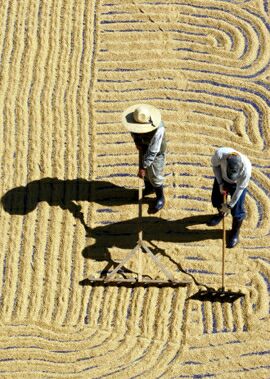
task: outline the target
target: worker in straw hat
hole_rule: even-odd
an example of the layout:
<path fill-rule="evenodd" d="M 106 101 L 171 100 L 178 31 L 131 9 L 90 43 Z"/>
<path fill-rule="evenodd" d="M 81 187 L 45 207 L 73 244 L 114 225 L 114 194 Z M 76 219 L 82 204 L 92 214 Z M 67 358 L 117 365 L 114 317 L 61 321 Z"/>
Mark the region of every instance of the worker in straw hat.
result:
<path fill-rule="evenodd" d="M 211 218 L 207 224 L 210 226 L 216 226 L 230 211 L 233 217 L 232 226 L 227 247 L 232 248 L 239 242 L 239 234 L 241 226 L 246 214 L 244 205 L 247 188 L 251 175 L 251 169 L 252 169 L 250 161 L 246 156 L 231 148 L 227 147 L 222 147 L 217 149 L 212 157 L 212 166 L 215 177 L 212 193 L 212 205 L 218 209 L 218 213 Z M 230 194 L 231 197 L 229 203 L 223 203 L 223 198 L 224 194 Z"/>
<path fill-rule="evenodd" d="M 164 124 L 162 120 L 160 111 L 154 106 L 144 104 L 132 105 L 122 113 L 122 122 L 125 127 L 131 134 L 139 153 L 139 165 L 138 176 L 144 180 L 145 186 L 143 193 L 143 196 L 153 193 L 157 194 L 154 206 L 150 211 L 151 213 L 155 213 L 163 208 L 165 201 L 163 188 L 166 144 Z"/>

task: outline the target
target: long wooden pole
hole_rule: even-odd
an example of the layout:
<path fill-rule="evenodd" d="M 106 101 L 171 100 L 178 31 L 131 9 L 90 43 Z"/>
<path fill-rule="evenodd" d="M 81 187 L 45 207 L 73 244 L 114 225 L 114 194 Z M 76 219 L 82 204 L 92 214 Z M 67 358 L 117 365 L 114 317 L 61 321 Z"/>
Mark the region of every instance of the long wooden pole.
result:
<path fill-rule="evenodd" d="M 225 218 L 226 216 L 225 213 L 222 221 L 223 223 L 223 236 L 222 253 L 222 289 L 224 292 L 225 284 L 225 258 L 226 240 L 226 231 Z M 227 201 L 227 195 L 225 192 L 223 195 L 223 203 L 225 204 Z"/>
<path fill-rule="evenodd" d="M 139 249 L 143 248 L 142 247 L 143 236 L 142 225 L 142 179 L 139 178 L 138 181 L 138 239 Z M 142 279 L 142 263 L 141 250 L 138 255 L 138 281 L 141 281 Z"/>

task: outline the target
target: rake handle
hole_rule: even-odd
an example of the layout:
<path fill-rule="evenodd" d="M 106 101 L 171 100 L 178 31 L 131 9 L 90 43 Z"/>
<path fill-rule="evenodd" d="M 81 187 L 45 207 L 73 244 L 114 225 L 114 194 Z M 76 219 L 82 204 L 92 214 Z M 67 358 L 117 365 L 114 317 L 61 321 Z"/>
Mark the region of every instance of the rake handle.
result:
<path fill-rule="evenodd" d="M 143 187 L 142 182 L 144 181 L 140 178 L 138 178 L 138 242 L 140 246 L 140 250 L 141 248 L 141 243 L 143 239 L 142 224 L 141 217 L 142 219 L 142 193 Z M 141 281 L 142 279 L 142 258 L 140 253 L 138 256 L 138 281 Z"/>
<path fill-rule="evenodd" d="M 223 228 L 223 233 L 222 250 L 222 290 L 224 290 L 225 286 L 225 258 L 226 240 L 226 231 L 225 218 L 225 214 L 222 220 Z M 227 193 L 223 193 L 223 203 L 226 203 L 227 201 Z"/>
<path fill-rule="evenodd" d="M 139 240 L 141 240 L 143 239 L 142 230 L 142 224 L 141 220 L 142 216 L 142 192 L 143 188 L 142 183 L 143 180 L 140 178 L 138 180 L 138 236 Z"/>

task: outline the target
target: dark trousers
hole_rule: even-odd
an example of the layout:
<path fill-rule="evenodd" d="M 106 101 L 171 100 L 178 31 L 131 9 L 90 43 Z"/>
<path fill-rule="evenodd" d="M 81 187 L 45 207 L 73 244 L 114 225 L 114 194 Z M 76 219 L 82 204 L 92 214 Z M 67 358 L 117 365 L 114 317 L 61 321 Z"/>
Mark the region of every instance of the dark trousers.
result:
<path fill-rule="evenodd" d="M 243 220 L 245 218 L 246 214 L 244 206 L 245 198 L 247 191 L 246 187 L 242 193 L 240 197 L 235 205 L 231 210 L 231 215 L 239 221 Z M 216 179 L 215 178 L 214 182 L 211 199 L 213 207 L 220 209 L 218 208 L 220 208 L 222 203 L 223 203 L 223 197 L 220 192 L 219 186 Z M 223 182 L 224 187 L 230 195 L 231 196 L 232 196 L 236 189 L 236 184 L 232 184 L 225 182 Z"/>

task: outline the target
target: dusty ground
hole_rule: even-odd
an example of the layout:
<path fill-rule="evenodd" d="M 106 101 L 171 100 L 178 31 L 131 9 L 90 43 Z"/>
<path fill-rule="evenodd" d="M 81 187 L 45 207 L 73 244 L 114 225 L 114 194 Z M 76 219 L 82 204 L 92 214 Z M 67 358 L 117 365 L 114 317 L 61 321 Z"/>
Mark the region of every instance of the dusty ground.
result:
<path fill-rule="evenodd" d="M 31 0 L 17 1 L 8 0 L 0 2 L 0 49 L 1 185 L 0 293 L 1 297 L 0 378 L 135 378 L 269 378 L 269 296 L 270 282 L 269 233 L 270 195 L 269 108 L 270 80 L 270 5 L 268 1 L 212 0 L 153 1 L 149 0 Z M 137 153 L 129 135 L 120 124 L 121 113 L 128 106 L 138 102 L 153 104 L 161 110 L 167 131 L 168 149 L 166 172 L 166 207 L 157 215 L 148 217 L 146 203 L 143 209 L 144 238 L 164 265 L 180 280 L 190 282 L 189 286 L 177 289 L 139 288 L 90 288 L 83 280 L 111 270 L 136 243 L 137 207 L 133 199 L 136 187 Z M 241 244 L 226 253 L 226 288 L 244 292 L 247 296 L 230 303 L 189 300 L 203 285 L 219 288 L 221 284 L 221 227 L 210 229 L 204 223 L 213 211 L 210 201 L 213 176 L 210 164 L 211 155 L 218 146 L 231 146 L 249 156 L 254 168 L 246 203 L 248 214 L 241 232 Z M 155 265 L 143 254 L 144 273 L 154 277 L 163 277 Z M 135 258 L 125 268 L 136 273 L 137 269 Z"/>

